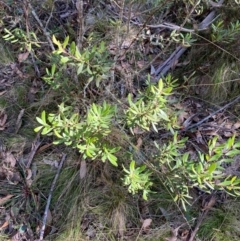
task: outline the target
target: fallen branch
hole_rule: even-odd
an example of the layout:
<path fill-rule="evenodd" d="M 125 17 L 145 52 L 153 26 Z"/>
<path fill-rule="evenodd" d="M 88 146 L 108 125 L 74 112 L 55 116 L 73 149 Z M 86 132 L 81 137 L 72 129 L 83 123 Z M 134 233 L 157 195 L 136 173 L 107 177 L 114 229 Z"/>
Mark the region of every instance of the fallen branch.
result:
<path fill-rule="evenodd" d="M 204 198 L 202 213 L 198 219 L 196 224 L 193 230 L 189 234 L 186 241 L 194 241 L 194 239 L 203 221 L 207 214 L 210 209 L 211 208 L 215 205 L 216 201 L 216 196 L 213 194 L 217 192 L 215 190 L 214 192 L 205 199 Z"/>
<path fill-rule="evenodd" d="M 28 158 L 28 161 L 26 167 L 29 168 L 30 168 L 32 161 L 36 153 L 36 152 L 38 149 L 41 143 L 40 139 L 39 141 L 40 138 L 40 134 L 38 133 L 34 141 L 33 142 L 31 152 Z"/>
<path fill-rule="evenodd" d="M 77 46 L 79 50 L 81 50 L 83 45 L 84 29 L 84 24 L 83 7 L 83 0 L 77 0 L 76 3 L 76 8 L 78 12 L 78 17 L 77 22 L 78 20 L 77 39 Z"/>
<path fill-rule="evenodd" d="M 178 46 L 176 49 L 166 61 L 158 67 L 155 73 L 156 78 L 152 81 L 155 82 L 157 82 L 158 81 L 160 77 L 165 76 L 166 74 L 169 70 L 176 62 L 180 57 L 187 49 L 187 47 Z M 197 29 L 207 29 L 212 23 L 215 19 L 216 14 L 216 10 L 212 10 L 205 19 L 199 24 Z M 220 0 L 218 3 L 218 5 L 222 5 L 222 4 L 224 1 L 225 0 Z"/>
<path fill-rule="evenodd" d="M 51 41 L 50 35 L 44 27 L 41 21 L 35 11 L 30 2 L 28 2 L 29 6 L 34 17 L 40 26 L 43 33 L 47 39 L 48 42 L 53 52 L 55 50 L 52 40 Z"/>
<path fill-rule="evenodd" d="M 189 241 L 193 241 L 200 227 L 200 225 L 201 225 L 209 210 L 208 208 L 207 210 L 202 213 L 200 217 L 197 221 L 197 223 L 194 229 L 191 233 L 189 239 L 186 240 Z"/>
<path fill-rule="evenodd" d="M 206 117 L 204 118 L 200 121 L 192 125 L 186 127 L 183 131 L 185 131 L 199 126 L 203 123 L 209 119 L 213 116 L 224 110 L 228 108 L 239 101 L 240 101 L 240 96 L 237 97 L 232 101 L 219 109 L 214 112 L 210 114 Z"/>
<path fill-rule="evenodd" d="M 60 163 L 56 174 L 52 184 L 51 187 L 48 198 L 44 213 L 43 219 L 42 226 L 40 230 L 40 236 L 39 241 L 42 241 L 44 237 L 45 227 L 46 229 L 47 216 L 51 200 L 53 191 L 57 180 L 64 162 L 66 158 L 66 154 L 63 154 L 62 158 Z"/>

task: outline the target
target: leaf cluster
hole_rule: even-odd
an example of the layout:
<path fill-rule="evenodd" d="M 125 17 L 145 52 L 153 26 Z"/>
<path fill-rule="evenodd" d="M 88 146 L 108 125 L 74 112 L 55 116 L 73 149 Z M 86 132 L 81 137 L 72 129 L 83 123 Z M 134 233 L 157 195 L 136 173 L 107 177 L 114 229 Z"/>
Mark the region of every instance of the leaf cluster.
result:
<path fill-rule="evenodd" d="M 133 194 L 137 193 L 138 191 L 142 191 L 143 193 L 143 199 L 147 201 L 147 197 L 150 191 L 150 187 L 154 184 L 150 181 L 150 177 L 152 174 L 147 168 L 146 170 L 146 165 L 142 165 L 138 167 L 134 167 L 136 166 L 136 162 L 133 160 L 132 160 L 129 166 L 129 170 L 127 170 L 123 165 L 123 169 L 126 174 L 123 180 L 124 181 L 124 185 L 128 186 L 128 191 Z"/>
<path fill-rule="evenodd" d="M 103 102 L 102 106 L 96 104 L 92 104 L 87 113 L 82 119 L 78 113 L 74 113 L 72 106 L 64 106 L 64 104 L 59 105 L 59 110 L 57 114 L 51 113 L 47 115 L 45 111 L 42 112 L 41 117 L 37 117 L 37 121 L 41 125 L 35 128 L 36 132 L 40 131 L 44 135 L 52 135 L 56 138 L 53 143 L 58 144 L 64 143 L 64 144 L 73 148 L 77 148 L 79 152 L 83 154 L 83 158 L 89 158 L 93 160 L 99 158 L 104 162 L 108 160 L 115 166 L 117 166 L 117 158 L 114 154 L 119 151 L 120 147 L 112 147 L 106 137 L 111 133 L 112 120 L 115 113 L 115 107 Z"/>
<path fill-rule="evenodd" d="M 104 42 L 102 42 L 98 45 L 91 46 L 91 48 L 84 48 L 81 52 L 73 41 L 69 45 L 69 36 L 66 37 L 62 44 L 53 34 L 53 43 L 57 45 L 58 49 L 53 52 L 52 64 L 50 69 L 46 68 L 46 75 L 42 78 L 55 89 L 57 89 L 61 87 L 64 88 L 71 83 L 72 76 L 68 73 L 67 69 L 71 69 L 74 73 L 80 80 L 82 82 L 87 85 L 93 81 L 99 88 L 100 81 L 106 78 L 111 66 L 111 62 L 109 60 L 109 55 L 106 47 Z M 76 87 L 76 82 L 73 87 Z"/>
<path fill-rule="evenodd" d="M 140 93 L 140 94 L 136 101 L 134 102 L 131 95 L 129 93 L 128 98 L 129 108 L 125 112 L 127 125 L 131 130 L 133 134 L 134 127 L 139 127 L 144 130 L 149 131 L 151 127 L 157 132 L 157 126 L 161 120 L 162 124 L 170 122 L 169 114 L 168 116 L 167 112 L 169 108 L 167 104 L 167 96 L 171 94 L 172 90 L 172 86 L 164 86 L 162 78 L 160 79 L 157 85 L 148 82 L 148 85 L 144 93 Z M 175 80 L 171 80 L 171 84 L 175 84 Z"/>
<path fill-rule="evenodd" d="M 199 153 L 197 159 L 192 160 L 189 153 L 184 151 L 185 145 L 187 139 L 177 140 L 177 134 L 175 133 L 173 140 L 167 144 L 165 144 L 160 148 L 156 143 L 156 146 L 159 152 L 154 158 L 159 161 L 161 173 L 166 177 L 164 183 L 175 196 L 174 200 L 181 202 L 184 209 L 186 209 L 186 204 L 189 204 L 188 199 L 191 199 L 190 192 L 192 188 L 196 187 L 205 192 L 209 193 L 214 190 L 218 190 L 226 192 L 234 196 L 239 196 L 240 182 L 240 178 L 226 173 L 225 169 L 227 164 L 228 165 L 234 162 L 234 157 L 240 154 L 240 141 L 235 143 L 235 136 L 229 138 L 227 142 L 217 146 L 217 136 L 208 142 L 209 152 L 208 154 Z"/>
<path fill-rule="evenodd" d="M 23 30 L 19 28 L 15 28 L 11 30 L 4 28 L 5 35 L 3 35 L 3 39 L 6 41 L 11 43 L 14 44 L 18 43 L 20 46 L 20 48 L 19 48 L 21 51 L 26 49 L 26 50 L 30 52 L 32 50 L 32 46 L 36 47 L 40 47 L 40 45 L 36 35 L 34 32 L 29 32 L 28 36 L 27 33 Z"/>

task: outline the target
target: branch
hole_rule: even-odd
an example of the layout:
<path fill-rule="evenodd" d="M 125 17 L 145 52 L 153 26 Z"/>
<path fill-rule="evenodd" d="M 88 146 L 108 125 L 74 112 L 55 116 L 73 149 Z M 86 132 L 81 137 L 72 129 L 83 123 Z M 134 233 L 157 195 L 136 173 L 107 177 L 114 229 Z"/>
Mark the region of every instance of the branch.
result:
<path fill-rule="evenodd" d="M 30 168 L 32 161 L 36 153 L 36 152 L 38 149 L 41 143 L 41 141 L 39 141 L 39 138 L 40 134 L 38 133 L 35 139 L 32 144 L 31 152 L 28 158 L 28 161 L 26 167 L 29 168 Z"/>
<path fill-rule="evenodd" d="M 84 24 L 83 7 L 83 0 L 77 0 L 76 5 L 76 6 L 78 13 L 78 27 L 77 42 L 77 46 L 80 51 L 82 48 L 83 43 L 84 29 Z"/>
<path fill-rule="evenodd" d="M 207 210 L 203 212 L 198 220 L 196 225 L 193 231 L 194 232 L 191 232 L 189 239 L 186 241 L 193 241 L 199 229 L 199 228 L 207 214 L 209 210 L 208 208 Z"/>
<path fill-rule="evenodd" d="M 50 37 L 50 34 L 47 32 L 38 16 L 37 15 L 30 2 L 28 2 L 29 6 L 31 9 L 31 11 L 34 17 L 40 26 L 42 31 L 43 31 L 43 33 L 47 39 L 48 42 L 53 52 L 55 49 L 53 43 Z"/>
<path fill-rule="evenodd" d="M 157 82 L 161 76 L 165 76 L 166 74 L 169 70 L 176 62 L 176 60 L 180 58 L 180 57 L 187 49 L 187 47 L 185 47 L 179 46 L 163 64 L 161 64 L 155 72 L 155 76 L 157 76 L 153 82 Z M 216 18 L 215 17 L 216 13 L 215 9 L 208 14 L 208 16 L 198 25 L 198 29 L 203 30 L 203 29 L 207 29 L 209 26 Z M 217 3 L 223 5 L 221 4 L 225 1 L 223 0 L 221 0 Z M 181 29 L 182 28 L 178 29 L 181 30 Z"/>
<path fill-rule="evenodd" d="M 40 230 L 40 236 L 39 241 L 42 241 L 44 237 L 45 227 L 46 229 L 47 216 L 51 200 L 53 191 L 57 180 L 64 162 L 66 158 L 66 154 L 63 154 L 62 158 L 60 163 L 56 174 L 52 184 L 51 187 L 48 198 L 44 213 L 43 219 L 42 226 Z"/>
<path fill-rule="evenodd" d="M 237 97 L 232 101 L 219 109 L 212 113 L 206 117 L 204 118 L 200 121 L 194 124 L 187 127 L 182 131 L 184 131 L 194 128 L 200 125 L 209 119 L 213 116 L 222 111 L 228 108 L 239 101 L 240 99 L 240 95 Z"/>

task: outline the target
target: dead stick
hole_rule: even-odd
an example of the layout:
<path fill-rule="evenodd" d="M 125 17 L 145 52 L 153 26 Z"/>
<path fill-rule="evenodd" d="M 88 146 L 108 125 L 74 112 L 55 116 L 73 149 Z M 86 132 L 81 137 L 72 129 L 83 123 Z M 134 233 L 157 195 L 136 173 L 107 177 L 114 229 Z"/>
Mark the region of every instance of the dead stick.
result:
<path fill-rule="evenodd" d="M 221 108 L 217 110 L 201 120 L 201 121 L 198 122 L 185 128 L 183 131 L 185 131 L 196 127 L 200 125 L 209 119 L 213 116 L 222 111 L 228 108 L 240 100 L 240 96 L 239 96 L 232 101 Z"/>
<path fill-rule="evenodd" d="M 29 156 L 27 165 L 25 166 L 28 168 L 30 168 L 32 161 L 36 153 L 36 152 L 38 149 L 41 143 L 41 141 L 39 141 L 40 134 L 38 133 L 34 141 L 33 142 L 31 152 Z"/>
<path fill-rule="evenodd" d="M 157 78 L 155 78 L 153 82 L 158 82 L 160 76 L 161 77 L 166 75 L 166 74 L 172 66 L 174 66 L 175 63 L 180 57 L 187 49 L 187 47 L 180 46 L 176 48 L 176 49 L 166 61 L 161 65 L 158 68 L 155 72 L 155 76 L 156 74 Z M 213 10 L 207 16 L 198 26 L 198 29 L 207 29 L 212 23 L 215 19 L 216 12 L 217 11 Z M 224 1 L 225 0 L 221 0 L 217 3 L 220 5 L 222 5 Z"/>
<path fill-rule="evenodd" d="M 76 5 L 76 7 L 78 11 L 78 28 L 77 45 L 78 49 L 81 50 L 82 48 L 84 36 L 84 24 L 83 7 L 83 0 L 77 0 Z"/>
<path fill-rule="evenodd" d="M 37 15 L 35 11 L 30 2 L 28 2 L 29 6 L 34 17 L 37 21 L 41 28 L 43 32 L 43 33 L 47 39 L 48 42 L 53 52 L 55 50 L 54 46 L 50 37 L 50 35 L 46 30 L 43 25 L 41 21 Z"/>
<path fill-rule="evenodd" d="M 42 241 L 44 236 L 45 228 L 46 228 L 47 216 L 51 200 L 53 191 L 57 180 L 64 162 L 66 158 L 66 154 L 63 154 L 62 158 L 60 163 L 56 174 L 52 184 L 51 187 L 48 198 L 44 213 L 44 215 L 42 225 L 40 232 L 40 236 L 39 241 Z"/>
<path fill-rule="evenodd" d="M 208 208 L 207 210 L 206 210 L 203 212 L 198 220 L 196 225 L 193 231 L 190 235 L 189 239 L 186 241 L 193 241 L 199 229 L 199 228 L 207 214 L 209 210 Z"/>

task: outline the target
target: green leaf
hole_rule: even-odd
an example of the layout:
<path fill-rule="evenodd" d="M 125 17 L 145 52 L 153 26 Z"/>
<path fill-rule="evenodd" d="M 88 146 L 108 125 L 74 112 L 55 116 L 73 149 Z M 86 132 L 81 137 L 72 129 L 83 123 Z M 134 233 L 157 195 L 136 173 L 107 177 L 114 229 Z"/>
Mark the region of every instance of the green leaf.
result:
<path fill-rule="evenodd" d="M 110 153 L 107 154 L 108 159 L 111 163 L 112 165 L 117 166 L 118 166 L 117 161 L 117 157 L 113 155 Z"/>
<path fill-rule="evenodd" d="M 159 110 L 159 116 L 163 119 L 167 121 L 170 121 L 167 115 L 163 110 Z"/>
<path fill-rule="evenodd" d="M 231 180 L 231 184 L 233 184 L 237 177 L 238 176 L 233 176 Z"/>
<path fill-rule="evenodd" d="M 70 146 L 72 143 L 72 141 L 66 141 L 68 142 L 64 142 L 64 143 L 66 146 Z"/>
<path fill-rule="evenodd" d="M 215 161 L 219 159 L 222 155 L 223 154 L 216 154 L 212 156 L 211 155 L 210 159 L 206 160 L 209 162 Z"/>
<path fill-rule="evenodd" d="M 135 170 L 135 161 L 132 160 L 130 164 L 130 172 L 134 172 Z"/>
<path fill-rule="evenodd" d="M 234 159 L 226 158 L 224 158 L 219 161 L 222 163 L 230 163 L 234 162 Z"/>
<path fill-rule="evenodd" d="M 60 62 L 63 64 L 68 62 L 69 60 L 70 62 L 70 58 L 69 57 L 61 56 Z"/>
<path fill-rule="evenodd" d="M 46 124 L 46 112 L 44 111 L 42 111 L 41 116 L 42 121 Z"/>
<path fill-rule="evenodd" d="M 240 146 L 240 142 L 238 142 L 233 145 L 233 149 L 239 148 Z"/>
<path fill-rule="evenodd" d="M 63 48 L 67 48 L 66 47 L 69 41 L 69 36 L 67 36 L 64 41 L 63 46 Z"/>
<path fill-rule="evenodd" d="M 217 163 L 213 163 L 209 166 L 208 171 L 210 174 L 214 172 L 217 166 Z"/>
<path fill-rule="evenodd" d="M 70 53 L 71 55 L 75 55 L 76 47 L 76 46 L 75 42 L 72 42 L 70 46 Z"/>
<path fill-rule="evenodd" d="M 54 44 L 56 44 L 58 46 L 60 53 L 63 51 L 62 46 L 60 42 L 60 41 L 57 40 L 54 34 L 52 38 Z"/>
<path fill-rule="evenodd" d="M 91 76 L 92 74 L 92 72 L 88 64 L 87 67 L 87 71 Z"/>
<path fill-rule="evenodd" d="M 43 135 L 49 134 L 52 130 L 52 129 L 54 129 L 49 126 L 45 127 L 44 127 L 41 133 Z"/>
<path fill-rule="evenodd" d="M 78 48 L 76 46 L 75 49 L 75 57 L 80 60 L 81 60 L 81 54 Z"/>
<path fill-rule="evenodd" d="M 162 92 L 163 88 L 163 80 L 161 78 L 158 82 L 158 88 L 159 92 Z"/>
<path fill-rule="evenodd" d="M 240 154 L 240 150 L 236 149 L 234 150 L 232 150 L 226 153 L 226 157 L 227 156 L 233 157 Z"/>
<path fill-rule="evenodd" d="M 143 199 L 147 201 L 148 200 L 147 195 L 148 191 L 147 193 L 147 190 L 143 190 Z"/>
<path fill-rule="evenodd" d="M 228 139 L 227 144 L 227 148 L 229 149 L 233 146 L 235 139 L 235 135 L 232 136 L 232 137 Z"/>
<path fill-rule="evenodd" d="M 85 63 L 80 63 L 82 64 L 78 64 L 77 75 L 81 74 L 83 70 L 84 64 Z"/>
<path fill-rule="evenodd" d="M 53 64 L 51 68 L 51 76 L 54 76 L 56 69 L 56 64 Z M 49 74 L 49 71 L 47 69 L 47 74 Z"/>
<path fill-rule="evenodd" d="M 99 89 L 100 82 L 102 78 L 101 77 L 102 76 L 97 77 L 96 82 L 97 89 L 98 87 Z"/>
<path fill-rule="evenodd" d="M 36 118 L 36 119 L 38 123 L 44 125 L 42 126 L 46 126 L 46 124 L 41 118 L 37 117 Z"/>
<path fill-rule="evenodd" d="M 59 132 L 55 129 L 53 131 L 55 135 L 59 138 L 63 138 L 63 136 L 61 136 Z"/>
<path fill-rule="evenodd" d="M 44 126 L 39 126 L 34 129 L 35 132 L 39 132 L 43 127 Z"/>
<path fill-rule="evenodd" d="M 231 181 L 226 181 L 222 182 L 216 185 L 221 186 L 228 186 L 232 184 Z"/>

